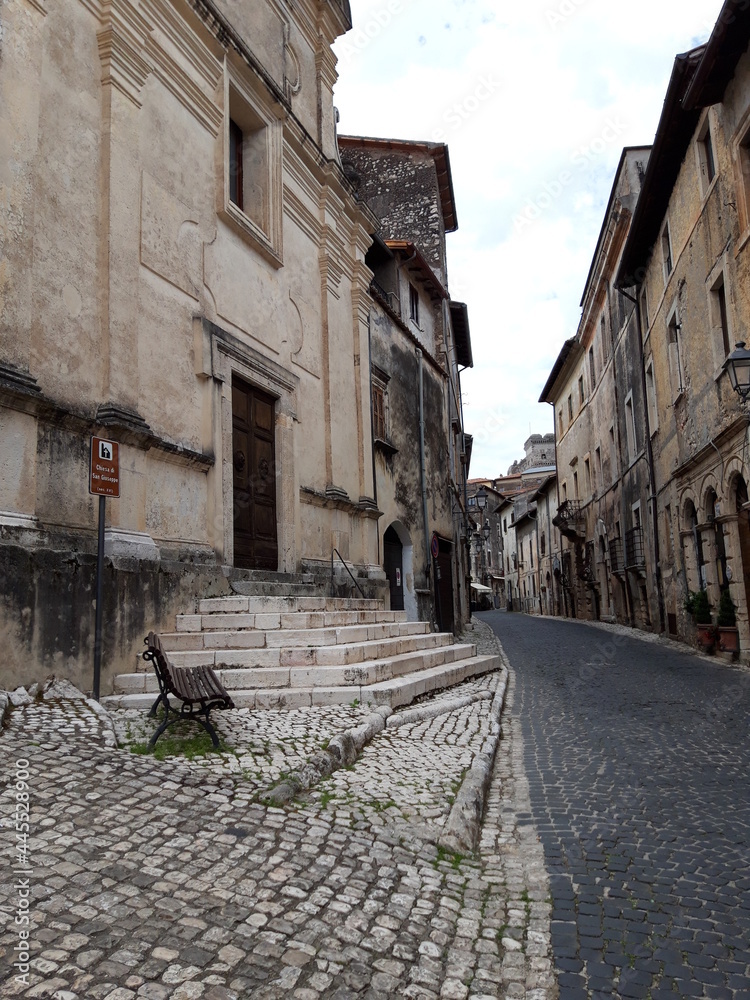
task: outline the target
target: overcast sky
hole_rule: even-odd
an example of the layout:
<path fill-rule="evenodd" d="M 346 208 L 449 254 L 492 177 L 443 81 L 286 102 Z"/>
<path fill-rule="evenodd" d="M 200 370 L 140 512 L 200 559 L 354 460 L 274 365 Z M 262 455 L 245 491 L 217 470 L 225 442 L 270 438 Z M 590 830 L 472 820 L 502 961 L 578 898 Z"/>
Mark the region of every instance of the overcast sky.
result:
<path fill-rule="evenodd" d="M 341 133 L 447 142 L 460 229 L 448 237 L 449 290 L 453 299 L 468 303 L 475 368 L 463 375 L 466 430 L 475 435 L 471 477 L 492 477 L 506 473 L 530 433 L 553 431 L 551 407 L 536 403 L 564 340 L 575 334 L 580 314 L 579 302 L 623 146 L 652 143 L 675 55 L 705 42 L 723 5 L 719 0 L 478 0 L 351 0 L 354 29 L 337 43 L 339 81 L 335 93 Z"/>

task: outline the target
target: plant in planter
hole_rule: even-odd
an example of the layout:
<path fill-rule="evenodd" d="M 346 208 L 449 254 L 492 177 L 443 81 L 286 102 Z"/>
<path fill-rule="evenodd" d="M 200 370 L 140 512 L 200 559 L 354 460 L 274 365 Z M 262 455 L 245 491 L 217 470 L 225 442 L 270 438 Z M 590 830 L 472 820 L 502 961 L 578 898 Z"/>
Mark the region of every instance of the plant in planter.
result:
<path fill-rule="evenodd" d="M 719 643 L 721 649 L 726 652 L 738 653 L 739 649 L 738 629 L 736 623 L 736 608 L 732 601 L 728 588 L 722 591 L 717 619 Z"/>
<path fill-rule="evenodd" d="M 696 628 L 696 637 L 699 644 L 708 652 L 713 652 L 717 637 L 716 628 L 712 623 L 710 606 L 706 590 L 700 590 L 696 592 L 690 592 L 685 602 L 685 608 L 692 615 Z"/>

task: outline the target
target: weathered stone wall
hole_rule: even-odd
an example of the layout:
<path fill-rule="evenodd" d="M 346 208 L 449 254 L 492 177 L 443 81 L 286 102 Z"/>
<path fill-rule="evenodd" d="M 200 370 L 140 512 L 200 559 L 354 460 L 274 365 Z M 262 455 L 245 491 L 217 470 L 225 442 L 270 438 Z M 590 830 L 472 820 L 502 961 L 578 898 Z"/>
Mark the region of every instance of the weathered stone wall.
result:
<path fill-rule="evenodd" d="M 659 529 L 662 540 L 662 570 L 667 611 L 676 617 L 680 636 L 690 639 L 693 625 L 684 609 L 684 598 L 702 585 L 689 505 L 695 508 L 704 560 L 703 576 L 715 614 L 724 580 L 717 558 L 717 534 L 721 534 L 732 579 L 728 587 L 737 612 L 743 659 L 750 648 L 750 628 L 745 580 L 749 567 L 743 560 L 744 513 L 737 514 L 736 491 L 739 480 L 750 480 L 744 422 L 727 375 L 722 372 L 725 352 L 717 302 L 711 291 L 723 278 L 726 297 L 730 347 L 745 337 L 750 321 L 750 263 L 743 195 L 744 179 L 738 145 L 750 106 L 750 55 L 744 55 L 722 101 L 704 112 L 683 162 L 665 216 L 671 240 L 673 270 L 666 280 L 661 242 L 655 244 L 644 278 L 649 320 L 644 345 L 647 366 L 653 364 L 657 418 L 653 430 L 659 500 Z M 717 174 L 710 184 L 701 168 L 700 142 L 709 125 Z M 677 372 L 674 346 L 670 351 L 669 323 L 674 315 L 679 319 L 680 376 Z M 713 501 L 712 490 L 718 500 L 718 511 Z"/>
<path fill-rule="evenodd" d="M 343 163 L 353 165 L 357 175 L 356 183 L 359 197 L 371 207 L 381 222 L 381 235 L 386 239 L 408 240 L 418 247 L 443 283 L 447 284 L 445 232 L 435 160 L 428 152 L 414 153 L 407 157 L 400 153 L 372 147 L 365 149 L 348 146 L 342 155 Z"/>

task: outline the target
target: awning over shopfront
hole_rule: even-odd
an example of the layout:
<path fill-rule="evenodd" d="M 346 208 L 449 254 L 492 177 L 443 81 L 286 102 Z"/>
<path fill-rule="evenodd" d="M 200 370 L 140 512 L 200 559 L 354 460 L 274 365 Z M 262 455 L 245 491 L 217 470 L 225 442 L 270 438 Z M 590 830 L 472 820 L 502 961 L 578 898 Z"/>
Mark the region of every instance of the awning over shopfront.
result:
<path fill-rule="evenodd" d="M 492 593 L 491 588 L 480 584 L 472 583 L 470 589 L 478 593 Z"/>

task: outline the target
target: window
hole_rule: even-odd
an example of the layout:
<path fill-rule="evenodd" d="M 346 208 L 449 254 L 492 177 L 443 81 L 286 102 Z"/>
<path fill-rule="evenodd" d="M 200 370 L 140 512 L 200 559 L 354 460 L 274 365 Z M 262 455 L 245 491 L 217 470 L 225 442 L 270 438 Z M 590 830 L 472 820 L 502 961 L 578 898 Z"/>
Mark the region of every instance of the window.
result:
<path fill-rule="evenodd" d="M 574 497 L 577 499 L 579 498 L 579 494 L 578 473 L 574 471 L 573 476 Z"/>
<path fill-rule="evenodd" d="M 585 400 L 585 396 L 584 379 L 582 374 L 578 379 L 579 399 L 579 408 L 583 407 Z"/>
<path fill-rule="evenodd" d="M 602 350 L 605 357 L 607 357 L 609 353 L 608 347 L 609 349 L 606 332 L 606 315 L 603 313 L 600 320 L 600 334 L 602 346 Z"/>
<path fill-rule="evenodd" d="M 224 128 L 220 133 L 223 152 L 221 158 L 219 216 L 276 267 L 282 265 L 282 224 L 283 206 L 282 183 L 282 123 L 271 110 L 273 100 L 260 88 L 256 91 L 253 84 L 238 77 L 233 69 L 229 69 L 225 81 L 225 105 L 227 112 Z"/>
<path fill-rule="evenodd" d="M 567 501 L 567 484 L 565 481 L 562 485 L 562 496 L 563 502 Z"/>
<path fill-rule="evenodd" d="M 656 394 L 655 381 L 653 367 L 653 359 L 649 359 L 645 369 L 646 381 L 646 391 L 650 433 L 653 434 L 658 426 L 658 415 Z"/>
<path fill-rule="evenodd" d="M 731 341 L 728 318 L 727 302 L 725 280 L 722 272 L 711 290 L 711 320 L 717 346 L 722 352 L 721 359 L 726 358 L 731 352 Z"/>
<path fill-rule="evenodd" d="M 239 125 L 234 121 L 230 119 L 229 129 L 230 145 L 230 161 L 229 168 L 230 200 L 242 211 L 244 202 L 243 173 L 243 132 Z"/>
<path fill-rule="evenodd" d="M 506 535 L 507 533 L 507 518 L 503 518 L 503 531 Z"/>
<path fill-rule="evenodd" d="M 561 408 L 558 412 L 558 431 L 560 435 L 563 431 L 563 412 Z"/>
<path fill-rule="evenodd" d="M 545 533 L 541 533 L 540 544 L 541 555 L 545 557 L 546 551 L 546 538 Z"/>
<path fill-rule="evenodd" d="M 589 360 L 589 368 L 590 382 L 592 393 L 596 383 L 596 371 L 594 354 L 593 345 L 589 350 L 588 356 Z"/>
<path fill-rule="evenodd" d="M 389 439 L 388 434 L 388 402 L 387 387 L 391 376 L 373 364 L 371 371 L 372 384 L 371 388 L 373 435 L 376 440 L 387 443 Z M 476 497 L 469 497 L 469 505 L 473 507 L 476 503 Z"/>
<path fill-rule="evenodd" d="M 592 491 L 591 468 L 590 460 L 587 456 L 584 461 L 585 481 L 585 487 L 587 496 L 591 495 Z"/>
<path fill-rule="evenodd" d="M 419 324 L 419 296 L 416 288 L 410 282 L 409 287 L 410 319 L 418 326 Z"/>
<path fill-rule="evenodd" d="M 570 394 L 567 399 L 568 411 L 568 415 L 569 421 L 572 421 L 573 415 L 573 411 L 572 394 Z"/>
<path fill-rule="evenodd" d="M 649 318 L 647 290 L 645 287 L 641 290 L 640 299 L 641 321 L 644 340 L 649 328 L 650 322 Z"/>
<path fill-rule="evenodd" d="M 615 442 L 615 434 L 614 425 L 612 425 L 609 430 L 611 477 L 612 482 L 614 482 L 617 476 L 617 458 Z"/>
<path fill-rule="evenodd" d="M 594 485 L 603 484 L 603 474 L 602 465 L 601 448 L 597 447 L 595 451 L 595 469 L 596 481 Z"/>
<path fill-rule="evenodd" d="M 698 139 L 698 151 L 702 194 L 705 196 L 716 174 L 715 159 L 709 120 L 707 116 Z"/>
<path fill-rule="evenodd" d="M 661 240 L 663 263 L 665 286 L 668 281 L 673 269 L 673 263 L 671 241 L 669 226 L 667 222 L 662 233 Z"/>
<path fill-rule="evenodd" d="M 740 192 L 744 207 L 744 217 L 745 229 L 750 228 L 750 126 L 745 132 L 739 143 L 737 152 L 740 171 Z"/>
<path fill-rule="evenodd" d="M 637 440 L 633 404 L 632 391 L 628 393 L 625 402 L 625 411 L 626 435 L 628 451 L 628 462 L 632 463 L 635 458 L 637 447 Z"/>
<path fill-rule="evenodd" d="M 675 398 L 684 391 L 683 372 L 681 353 L 681 324 L 679 320 L 679 315 L 676 309 L 671 313 L 668 323 L 668 344 L 670 375 L 672 390 Z"/>
<path fill-rule="evenodd" d="M 376 439 L 387 440 L 386 430 L 385 407 L 385 394 L 383 388 L 374 384 L 372 390 L 373 412 L 373 425 L 374 435 Z"/>

